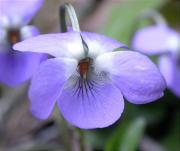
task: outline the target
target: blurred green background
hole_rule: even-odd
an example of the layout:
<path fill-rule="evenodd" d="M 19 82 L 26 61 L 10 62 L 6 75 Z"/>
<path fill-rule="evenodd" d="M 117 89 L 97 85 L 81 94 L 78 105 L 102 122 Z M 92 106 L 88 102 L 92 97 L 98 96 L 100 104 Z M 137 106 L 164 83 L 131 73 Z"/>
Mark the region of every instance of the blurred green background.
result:
<path fill-rule="evenodd" d="M 49 120 L 43 122 L 37 120 L 29 113 L 28 106 L 27 90 L 28 84 L 27 82 L 26 84 L 15 89 L 11 89 L 1 85 L 0 104 L 0 151 L 71 151 L 141 151 L 180 151 L 180 99 L 175 96 L 168 90 L 166 90 L 164 96 L 159 100 L 149 104 L 141 105 L 137 105 L 131 104 L 126 101 L 125 108 L 121 118 L 113 125 L 107 128 L 91 130 L 81 130 L 68 125 L 62 118 L 56 108 L 53 115 Z M 180 32 L 180 1 L 176 0 L 79 0 L 73 1 L 69 0 L 74 6 L 77 11 L 82 31 L 84 30 L 101 33 L 114 38 L 130 46 L 130 39 L 136 26 L 135 17 L 144 10 L 154 9 L 160 12 L 165 18 L 170 26 Z M 41 33 L 60 32 L 58 11 L 60 5 L 68 1 L 62 0 L 46 0 L 43 7 L 35 17 L 31 23 L 39 27 Z M 151 23 L 147 20 L 143 20 L 138 28 Z"/>

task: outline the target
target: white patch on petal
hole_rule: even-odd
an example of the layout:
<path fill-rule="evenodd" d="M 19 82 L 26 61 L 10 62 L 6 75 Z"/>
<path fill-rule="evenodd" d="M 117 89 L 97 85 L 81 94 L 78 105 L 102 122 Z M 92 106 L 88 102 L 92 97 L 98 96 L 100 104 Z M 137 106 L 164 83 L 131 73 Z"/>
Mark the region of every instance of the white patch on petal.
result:
<path fill-rule="evenodd" d="M 39 33 L 38 29 L 34 26 L 25 26 L 23 27 L 22 27 L 20 31 L 21 36 L 21 40 L 22 38 L 23 40 L 29 38 L 38 34 L 39 34 Z"/>
<path fill-rule="evenodd" d="M 70 55 L 75 58 L 79 60 L 83 59 L 84 58 L 83 45 L 80 43 L 73 43 L 73 45 L 71 44 L 67 45 Z"/>
<path fill-rule="evenodd" d="M 0 43 L 4 42 L 5 38 L 6 40 L 7 33 L 5 29 L 1 29 L 3 30 L 0 30 L 0 36 L 1 34 L 0 39 Z"/>
<path fill-rule="evenodd" d="M 69 77 L 72 75 L 73 72 L 74 74 L 75 70 L 76 69 L 78 64 L 77 60 L 73 59 L 69 59 L 67 58 L 64 60 L 70 60 L 65 62 L 65 66 L 67 66 L 64 68 L 68 70 L 65 70 L 65 74 L 68 78 Z"/>
<path fill-rule="evenodd" d="M 113 73 L 117 71 L 118 70 L 114 70 L 114 67 L 112 62 L 113 58 L 113 56 L 111 55 L 108 54 L 110 53 L 107 53 L 103 55 L 106 57 L 99 59 L 98 58 L 95 60 L 94 67 L 95 65 L 95 70 L 98 70 L 95 72 L 108 71 L 113 72 Z"/>
<path fill-rule="evenodd" d="M 176 52 L 177 51 L 180 44 L 180 33 L 179 35 L 170 37 L 168 40 L 168 44 L 170 48 L 171 49 Z"/>

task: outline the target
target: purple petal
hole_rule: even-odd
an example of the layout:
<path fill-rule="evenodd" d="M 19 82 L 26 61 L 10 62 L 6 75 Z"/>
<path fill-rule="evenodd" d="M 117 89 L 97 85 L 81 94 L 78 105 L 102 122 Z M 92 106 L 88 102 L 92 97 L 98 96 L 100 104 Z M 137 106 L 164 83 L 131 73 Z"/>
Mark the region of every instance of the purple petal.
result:
<path fill-rule="evenodd" d="M 13 48 L 16 50 L 23 51 L 38 52 L 43 53 L 47 53 L 53 56 L 58 57 L 73 57 L 78 58 L 83 56 L 84 54 L 83 48 L 80 36 L 80 34 L 76 32 L 70 32 L 72 33 L 68 33 L 50 34 L 42 35 L 25 40 L 22 42 L 15 44 Z"/>
<path fill-rule="evenodd" d="M 23 83 L 24 81 L 29 80 L 36 70 L 42 60 L 43 60 L 44 56 L 45 55 L 35 53 L 27 52 L 23 53 L 16 51 L 11 50 L 14 52 L 10 53 L 1 53 L 0 56 L 0 63 L 1 67 L 0 78 L 0 82 L 5 84 L 11 87 L 13 87 Z"/>
<path fill-rule="evenodd" d="M 178 63 L 177 56 L 169 55 L 164 55 L 160 57 L 159 56 L 158 62 L 159 60 L 159 67 L 161 72 L 165 78 L 165 79 L 167 83 L 168 88 L 172 90 L 172 91 L 176 96 L 180 97 L 180 65 Z"/>
<path fill-rule="evenodd" d="M 98 70 L 103 70 L 113 75 L 111 77 L 116 86 L 121 90 L 126 99 L 130 102 L 137 104 L 141 104 L 150 102 L 155 100 L 159 98 L 163 95 L 163 89 L 164 91 L 166 85 L 164 79 L 161 74 L 157 68 L 149 58 L 139 53 L 131 51 L 119 51 L 115 52 L 107 53 L 98 57 L 96 61 L 96 66 Z"/>
<path fill-rule="evenodd" d="M 135 33 L 135 34 L 132 41 L 132 48 L 140 52 L 151 55 L 154 55 L 166 52 L 173 51 L 177 50 L 178 46 L 178 42 L 180 35 L 175 31 L 171 29 L 166 26 L 162 25 L 155 25 L 151 26 L 141 29 Z"/>
<path fill-rule="evenodd" d="M 33 77 L 30 88 L 29 93 L 29 95 L 31 103 L 31 110 L 32 112 L 37 118 L 44 119 L 48 118 L 52 110 L 57 99 L 60 95 L 65 82 L 76 69 L 77 65 L 77 61 L 73 59 L 66 59 L 57 58 L 53 59 L 50 59 L 41 64 L 38 70 L 34 76 Z"/>
<path fill-rule="evenodd" d="M 63 90 L 58 102 L 59 107 L 65 119 L 75 126 L 85 129 L 100 128 L 108 126 L 114 123 L 120 117 L 124 107 L 124 103 L 123 98 L 121 93 L 110 81 L 101 83 L 99 80 L 95 81 L 86 81 L 87 83 L 83 85 L 83 90 L 82 88 L 78 86 L 81 82 L 75 80 L 73 84 L 71 80 L 69 80 L 67 86 Z"/>
<path fill-rule="evenodd" d="M 27 24 L 32 18 L 40 8 L 42 5 L 44 1 L 44 0 L 13 0 L 1 0 L 0 3 L 1 8 L 0 11 L 0 17 L 4 16 L 8 17 L 8 21 L 9 20 L 13 23 L 20 20 L 21 24 Z"/>
<path fill-rule="evenodd" d="M 95 33 L 86 32 L 82 32 L 82 36 L 84 40 L 87 44 L 89 49 L 89 56 L 93 58 L 93 57 L 101 54 L 106 52 L 110 52 L 118 48 L 127 48 L 127 46 L 122 43 L 118 42 L 118 41 L 106 36 Z"/>
<path fill-rule="evenodd" d="M 31 37 L 39 35 L 40 33 L 37 27 L 33 26 L 26 26 L 22 27 L 20 31 L 22 40 L 24 40 Z"/>

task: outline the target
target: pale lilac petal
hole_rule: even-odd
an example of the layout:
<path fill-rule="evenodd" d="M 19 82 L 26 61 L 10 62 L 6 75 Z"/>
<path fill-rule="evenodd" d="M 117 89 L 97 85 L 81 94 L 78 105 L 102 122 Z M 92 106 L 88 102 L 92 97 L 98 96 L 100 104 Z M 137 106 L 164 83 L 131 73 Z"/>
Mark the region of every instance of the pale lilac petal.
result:
<path fill-rule="evenodd" d="M 0 7 L 1 5 L 0 13 L 0 17 L 6 16 L 10 22 L 15 23 L 13 22 L 20 21 L 21 24 L 27 24 L 32 18 L 40 8 L 42 5 L 44 1 L 45 0 L 0 0 Z"/>
<path fill-rule="evenodd" d="M 180 97 L 180 65 L 178 63 L 177 56 L 174 56 L 170 54 L 165 54 L 167 55 L 164 55 L 158 58 L 158 60 L 159 68 L 161 72 L 165 78 L 168 88 L 177 96 Z"/>
<path fill-rule="evenodd" d="M 89 56 L 93 58 L 101 54 L 108 52 L 114 51 L 115 49 L 122 48 L 127 48 L 127 46 L 125 44 L 121 43 L 118 41 L 109 37 L 106 37 L 106 36 L 95 33 L 87 32 L 83 32 L 81 33 L 84 40 L 88 46 L 89 50 Z"/>
<path fill-rule="evenodd" d="M 161 54 L 162 53 L 169 52 L 177 50 L 178 46 L 179 37 L 180 37 L 179 33 L 178 33 L 172 29 L 168 28 L 167 26 L 161 25 L 153 25 L 139 30 L 139 31 L 136 32 L 132 40 L 132 48 L 140 52 L 151 55 Z"/>
<path fill-rule="evenodd" d="M 176 67 L 173 67 L 173 63 L 172 59 L 169 55 L 165 54 L 167 55 L 164 55 L 158 58 L 158 62 L 159 68 L 164 77 L 166 81 L 167 85 L 168 86 L 172 85 L 174 76 L 173 74 L 174 72 L 174 68 Z"/>
<path fill-rule="evenodd" d="M 71 57 L 80 58 L 84 56 L 84 53 L 82 43 L 80 36 L 80 34 L 76 32 L 72 32 L 70 33 L 66 33 L 52 34 L 48 34 L 42 35 L 25 40 L 16 44 L 15 44 L 13 48 L 16 50 L 23 51 L 28 52 L 26 51 L 33 52 L 47 53 L 49 54 L 56 57 Z"/>
<path fill-rule="evenodd" d="M 24 40 L 31 37 L 39 35 L 40 33 L 37 27 L 35 26 L 25 26 L 21 28 L 20 31 L 21 35 L 21 39 Z"/>
<path fill-rule="evenodd" d="M 0 27 L 0 46 L 3 42 L 4 44 L 4 40 L 6 36 L 6 32 L 5 29 Z M 0 51 L 1 51 L 1 50 L 0 49 Z"/>
<path fill-rule="evenodd" d="M 164 91 L 166 85 L 164 79 L 158 69 L 152 61 L 147 57 L 137 52 L 129 51 L 118 51 L 116 52 L 106 53 L 106 54 L 99 56 L 96 60 L 96 66 L 97 70 L 102 70 L 107 72 L 112 75 L 111 76 L 112 79 L 114 83 L 122 92 L 126 99 L 130 102 L 137 104 L 147 103 L 155 100 L 159 98 L 163 95 L 163 89 Z"/>
<path fill-rule="evenodd" d="M 14 52 L 6 53 L 0 53 L 0 67 L 1 65 L 0 74 L 0 82 L 9 86 L 12 87 L 16 86 L 21 84 L 27 80 L 29 80 L 33 74 L 37 69 L 40 63 L 44 58 L 44 55 L 36 53 L 27 52 L 23 53 L 16 51 L 11 50 Z"/>
<path fill-rule="evenodd" d="M 99 81 L 88 81 L 89 83 L 85 85 L 83 85 L 83 89 L 80 89 L 78 81 L 74 82 L 73 84 L 71 80 L 68 80 L 68 85 L 64 88 L 60 97 L 58 101 L 59 108 L 64 117 L 68 122 L 77 127 L 85 129 L 100 128 L 108 126 L 112 124 L 119 119 L 124 108 L 124 101 L 121 92 L 109 81 L 102 83 Z"/>
<path fill-rule="evenodd" d="M 40 119 L 44 119 L 48 118 L 52 110 L 57 99 L 60 95 L 65 82 L 71 75 L 76 69 L 77 65 L 77 61 L 73 59 L 68 59 L 54 58 L 46 61 L 42 63 L 37 71 L 33 77 L 32 80 L 29 92 L 29 96 L 31 103 L 31 111 L 36 117 Z"/>
<path fill-rule="evenodd" d="M 6 50 L 5 46 L 7 42 L 6 43 L 5 37 L 6 39 L 6 33 L 5 29 L 0 27 L 0 53 L 3 52 L 7 51 Z"/>

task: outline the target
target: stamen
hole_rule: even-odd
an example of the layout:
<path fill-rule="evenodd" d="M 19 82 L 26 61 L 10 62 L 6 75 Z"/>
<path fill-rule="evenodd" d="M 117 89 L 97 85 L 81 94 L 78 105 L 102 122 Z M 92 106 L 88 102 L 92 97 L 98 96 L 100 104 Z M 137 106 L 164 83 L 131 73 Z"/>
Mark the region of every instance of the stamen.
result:
<path fill-rule="evenodd" d="M 10 46 L 14 46 L 13 45 L 21 40 L 20 35 L 20 31 L 16 29 L 10 29 L 9 31 L 8 29 L 8 34 L 7 38 L 10 45 Z"/>
<path fill-rule="evenodd" d="M 88 77 L 87 78 L 89 71 L 89 70 L 91 63 L 91 59 L 90 58 L 86 58 L 81 60 L 80 61 L 78 65 L 80 75 L 83 79 L 87 79 Z"/>

